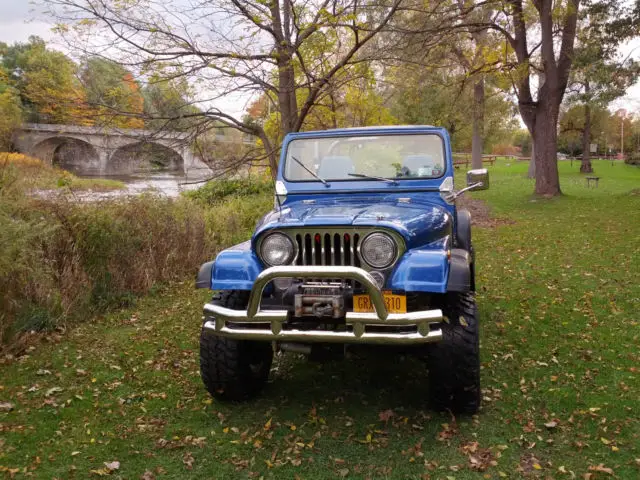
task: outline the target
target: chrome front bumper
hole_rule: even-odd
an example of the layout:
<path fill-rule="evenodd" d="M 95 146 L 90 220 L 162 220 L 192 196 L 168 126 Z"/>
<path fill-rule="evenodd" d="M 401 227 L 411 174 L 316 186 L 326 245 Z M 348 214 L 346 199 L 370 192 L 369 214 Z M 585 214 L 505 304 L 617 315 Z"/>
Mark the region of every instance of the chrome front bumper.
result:
<path fill-rule="evenodd" d="M 442 339 L 441 329 L 431 329 L 430 324 L 439 323 L 443 320 L 442 311 L 438 309 L 396 314 L 388 312 L 385 306 L 383 295 L 372 276 L 361 268 L 349 266 L 280 266 L 266 269 L 256 278 L 249 298 L 247 310 L 234 310 L 209 303 L 204 306 L 204 329 L 214 335 L 253 340 L 276 341 L 352 343 L 385 344 L 417 344 L 435 342 Z M 367 290 L 376 312 L 369 313 L 347 312 L 345 318 L 347 328 L 343 331 L 323 330 L 298 330 L 287 328 L 288 312 L 284 310 L 259 310 L 264 287 L 275 278 L 349 279 L 360 283 Z M 416 331 L 400 332 L 392 327 L 416 327 Z M 367 331 L 367 327 L 376 327 L 375 331 Z M 391 327 L 387 333 L 384 327 Z"/>

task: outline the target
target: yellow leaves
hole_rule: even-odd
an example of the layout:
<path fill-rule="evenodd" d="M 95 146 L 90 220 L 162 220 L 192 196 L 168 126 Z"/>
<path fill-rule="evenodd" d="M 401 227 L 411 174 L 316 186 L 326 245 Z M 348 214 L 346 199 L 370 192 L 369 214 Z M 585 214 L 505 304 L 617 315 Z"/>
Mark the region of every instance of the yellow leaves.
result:
<path fill-rule="evenodd" d="M 104 467 L 97 469 L 90 470 L 90 473 L 97 476 L 105 476 L 110 475 L 114 472 L 120 468 L 120 462 L 116 461 L 110 462 L 104 462 Z"/>
<path fill-rule="evenodd" d="M 270 430 L 272 425 L 272 418 L 268 418 L 270 419 L 264 424 L 264 430 Z"/>
<path fill-rule="evenodd" d="M 611 441 L 603 437 L 601 437 L 600 440 L 603 444 L 608 445 L 612 442 Z"/>

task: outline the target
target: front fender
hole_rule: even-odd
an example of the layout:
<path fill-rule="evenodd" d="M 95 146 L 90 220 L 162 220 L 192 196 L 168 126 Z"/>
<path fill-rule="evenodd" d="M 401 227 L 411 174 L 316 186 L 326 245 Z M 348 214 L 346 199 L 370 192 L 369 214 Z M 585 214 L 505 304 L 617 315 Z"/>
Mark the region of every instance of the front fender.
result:
<path fill-rule="evenodd" d="M 220 252 L 216 258 L 214 268 L 212 269 L 211 286 L 211 290 L 251 290 L 254 282 L 256 278 L 263 269 L 262 264 L 251 248 L 251 241 L 247 241 L 235 246 Z"/>
<path fill-rule="evenodd" d="M 447 254 L 448 237 L 422 247 L 409 250 L 405 253 L 396 266 L 387 282 L 387 287 L 396 290 L 403 290 L 407 292 L 421 292 L 446 293 L 450 266 Z"/>

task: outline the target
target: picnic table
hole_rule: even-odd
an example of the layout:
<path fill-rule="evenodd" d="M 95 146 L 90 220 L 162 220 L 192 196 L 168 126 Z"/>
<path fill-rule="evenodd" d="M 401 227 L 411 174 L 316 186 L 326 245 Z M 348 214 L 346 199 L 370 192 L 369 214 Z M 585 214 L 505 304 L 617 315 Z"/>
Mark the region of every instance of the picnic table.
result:
<path fill-rule="evenodd" d="M 595 188 L 597 188 L 600 177 L 594 176 L 586 176 L 587 186 L 588 187 L 590 187 L 592 182 L 595 184 Z"/>
<path fill-rule="evenodd" d="M 453 162 L 454 168 L 459 168 L 459 166 L 464 165 L 468 170 L 471 160 L 472 154 L 464 152 L 466 153 L 453 153 L 454 160 Z M 495 164 L 498 155 L 482 155 L 483 165 L 488 164 L 492 166 Z"/>

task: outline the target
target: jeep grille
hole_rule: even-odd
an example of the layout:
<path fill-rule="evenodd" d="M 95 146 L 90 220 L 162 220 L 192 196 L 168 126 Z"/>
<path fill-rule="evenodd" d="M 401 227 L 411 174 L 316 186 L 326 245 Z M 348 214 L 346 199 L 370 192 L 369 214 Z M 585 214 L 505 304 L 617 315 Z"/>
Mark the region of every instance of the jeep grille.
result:
<path fill-rule="evenodd" d="M 326 232 L 295 233 L 295 237 L 298 253 L 296 260 L 296 265 L 308 265 L 353 266 L 360 267 L 362 264 L 357 248 L 361 238 L 361 234 L 354 232 Z"/>

